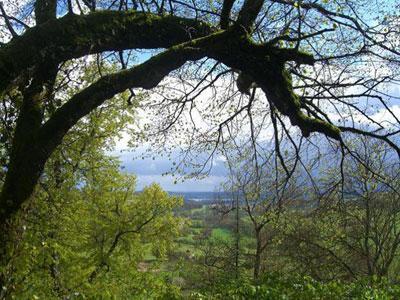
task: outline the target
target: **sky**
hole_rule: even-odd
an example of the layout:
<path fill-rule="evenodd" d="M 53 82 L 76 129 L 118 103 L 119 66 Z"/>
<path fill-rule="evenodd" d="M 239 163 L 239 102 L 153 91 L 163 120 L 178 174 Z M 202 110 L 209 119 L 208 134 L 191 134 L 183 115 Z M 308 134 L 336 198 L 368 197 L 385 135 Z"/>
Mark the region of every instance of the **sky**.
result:
<path fill-rule="evenodd" d="M 223 158 L 217 156 L 213 163 L 213 167 L 209 175 L 202 179 L 191 179 L 182 181 L 182 178 L 176 178 L 172 176 L 163 174 L 170 171 L 173 166 L 173 161 L 169 160 L 166 156 L 155 155 L 142 159 L 142 154 L 146 148 L 145 146 L 138 148 L 134 151 L 128 147 L 129 136 L 126 136 L 120 140 L 116 141 L 115 151 L 111 153 L 114 156 L 119 157 L 123 171 L 137 175 L 137 190 L 141 190 L 146 186 L 152 183 L 157 183 L 161 185 L 164 190 L 176 192 L 210 192 L 222 190 L 222 184 L 227 181 L 228 170 Z M 396 124 L 394 117 L 382 106 L 378 106 L 377 110 L 370 117 L 380 123 L 387 123 Z M 393 99 L 390 106 L 393 112 L 396 116 L 400 116 L 400 104 L 398 99 Z M 400 93 L 398 87 L 393 86 L 390 91 L 392 95 L 399 97 Z M 360 117 L 355 120 L 361 124 L 367 124 L 367 119 Z M 172 153 L 172 157 L 177 156 L 178 150 Z M 333 115 L 330 118 L 335 119 Z"/>
<path fill-rule="evenodd" d="M 141 190 L 145 187 L 153 183 L 159 183 L 164 190 L 175 192 L 208 192 L 221 191 L 223 183 L 227 181 L 228 170 L 223 159 L 217 157 L 213 164 L 210 174 L 204 178 L 200 179 L 195 178 L 182 180 L 182 178 L 177 178 L 170 175 L 161 175 L 171 170 L 173 166 L 173 162 L 165 157 L 157 156 L 141 159 L 140 150 L 133 151 L 121 150 L 126 148 L 126 140 L 117 141 L 116 150 L 110 154 L 119 158 L 121 162 L 121 168 L 126 172 L 137 175 L 137 190 Z M 377 120 L 388 121 L 392 118 L 387 112 L 381 110 L 374 115 Z M 400 115 L 400 105 L 394 105 L 392 108 L 395 114 Z"/>
<path fill-rule="evenodd" d="M 153 158 L 138 159 L 137 156 L 140 151 L 136 152 L 121 151 L 116 151 L 111 154 L 119 157 L 123 171 L 137 175 L 137 189 L 141 191 L 144 187 L 153 183 L 157 183 L 161 185 L 164 190 L 178 192 L 205 192 L 221 190 L 221 185 L 226 179 L 227 172 L 223 159 L 217 159 L 214 163 L 210 174 L 206 178 L 200 179 L 191 179 L 182 181 L 182 180 L 169 175 L 161 175 L 164 173 L 169 171 L 173 166 L 173 162 L 164 157 L 156 156 Z M 121 147 L 124 143 L 118 142 L 117 147 Z"/>
<path fill-rule="evenodd" d="M 166 156 L 155 155 L 142 159 L 142 154 L 146 148 L 145 146 L 137 148 L 135 151 L 128 147 L 129 136 L 125 135 L 121 140 L 116 141 L 116 146 L 111 155 L 119 157 L 123 171 L 137 175 L 137 190 L 141 190 L 146 186 L 155 183 L 160 184 L 164 190 L 175 192 L 206 192 L 221 191 L 223 183 L 227 181 L 228 170 L 223 157 L 216 157 L 213 163 L 213 167 L 209 175 L 201 179 L 186 179 L 182 182 L 182 178 L 177 178 L 170 175 L 161 175 L 170 171 L 173 166 L 173 160 L 169 160 Z M 386 123 L 397 124 L 394 118 L 383 106 L 378 106 L 374 113 L 369 116 L 380 123 Z M 398 99 L 392 99 L 390 106 L 393 112 L 396 116 L 400 116 L 400 104 Z M 398 87 L 392 85 L 390 94 L 400 97 L 400 92 Z M 366 118 L 356 117 L 356 122 L 363 124 L 367 124 Z M 178 156 L 178 150 L 172 153 L 172 157 Z M 330 115 L 331 119 L 336 119 L 334 115 Z"/>

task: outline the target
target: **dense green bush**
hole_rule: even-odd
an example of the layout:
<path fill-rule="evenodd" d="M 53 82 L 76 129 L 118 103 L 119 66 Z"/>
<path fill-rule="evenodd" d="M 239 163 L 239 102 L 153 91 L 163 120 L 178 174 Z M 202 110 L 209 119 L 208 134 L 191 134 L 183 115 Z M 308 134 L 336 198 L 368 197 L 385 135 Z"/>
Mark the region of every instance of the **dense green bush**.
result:
<path fill-rule="evenodd" d="M 339 281 L 333 281 L 325 283 L 317 281 L 309 277 L 301 277 L 297 276 L 291 277 L 284 277 L 274 274 L 263 277 L 258 283 L 246 282 L 233 282 L 225 286 L 220 286 L 214 291 L 199 293 L 193 293 L 190 299 L 259 299 L 282 300 L 291 299 L 298 300 L 321 299 L 333 300 L 352 299 L 379 300 L 400 299 L 400 285 L 389 284 L 387 281 L 378 281 L 372 278 L 370 282 L 364 280 L 351 283 L 346 283 Z"/>

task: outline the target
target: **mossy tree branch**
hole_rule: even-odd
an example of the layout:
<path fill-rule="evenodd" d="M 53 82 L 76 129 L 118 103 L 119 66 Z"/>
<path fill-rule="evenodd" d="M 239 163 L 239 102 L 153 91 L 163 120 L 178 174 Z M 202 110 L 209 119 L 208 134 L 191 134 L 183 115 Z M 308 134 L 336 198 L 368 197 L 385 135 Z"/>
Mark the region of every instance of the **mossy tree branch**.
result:
<path fill-rule="evenodd" d="M 35 132 L 30 131 L 31 136 L 28 140 L 24 138 L 15 140 L 18 157 L 13 158 L 14 163 L 7 174 L 0 198 L 0 222 L 4 223 L 10 215 L 14 214 L 32 193 L 47 160 L 61 141 L 70 128 L 84 116 L 110 98 L 116 94 L 133 87 L 149 89 L 155 87 L 168 73 L 180 67 L 189 60 L 200 59 L 199 49 L 176 46 L 171 48 L 163 53 L 156 56 L 144 63 L 131 69 L 108 75 L 103 77 L 71 98 L 68 102 L 56 111 L 52 117 Z M 31 123 L 28 118 L 23 117 L 28 122 L 21 124 L 28 127 Z"/>
<path fill-rule="evenodd" d="M 240 12 L 238 17 L 237 24 L 242 27 L 246 30 L 249 30 L 254 23 L 257 17 L 260 12 L 265 1 L 263 0 L 245 0 L 245 1 Z"/>
<path fill-rule="evenodd" d="M 2 218 L 12 212 L 16 211 L 24 200 L 31 194 L 46 161 L 68 131 L 77 121 L 106 100 L 129 88 L 139 87 L 147 89 L 155 87 L 167 74 L 183 65 L 186 61 L 198 59 L 205 56 L 216 59 L 230 67 L 240 70 L 250 75 L 264 91 L 268 98 L 281 113 L 289 117 L 293 125 L 298 125 L 306 137 L 314 130 L 336 139 L 340 139 L 340 130 L 334 126 L 322 120 L 309 118 L 302 112 L 299 98 L 293 91 L 290 75 L 285 68 L 285 61 L 292 60 L 302 63 L 313 63 L 312 56 L 293 50 L 280 48 L 269 45 L 254 44 L 245 34 L 238 36 L 238 31 L 234 28 L 230 30 L 224 30 L 172 47 L 167 51 L 132 69 L 109 75 L 104 77 L 76 95 L 55 113 L 41 128 L 34 136 L 35 142 L 31 145 L 26 143 L 22 146 L 23 152 L 29 151 L 29 159 L 24 159 L 15 167 L 15 171 L 8 172 L 1 196 Z M 21 184 L 21 180 L 25 182 L 23 189 L 15 187 Z M 18 174 L 26 174 L 22 179 Z"/>
<path fill-rule="evenodd" d="M 107 75 L 103 77 L 71 98 L 67 103 L 57 110 L 54 114 L 42 127 L 38 137 L 41 144 L 50 152 L 60 143 L 63 136 L 67 133 L 70 128 L 91 111 L 112 97 L 130 88 L 137 88 L 150 89 L 156 87 L 160 81 L 172 71 L 179 68 L 188 61 L 199 59 L 204 55 L 199 49 L 184 45 L 173 47 L 166 51 L 153 57 L 144 63 L 130 69 Z"/>
<path fill-rule="evenodd" d="M 227 29 L 229 25 L 231 11 L 235 0 L 224 0 L 221 13 L 220 22 L 220 27 L 223 29 Z"/>
<path fill-rule="evenodd" d="M 31 68 L 35 65 L 51 60 L 56 64 L 75 58 L 79 58 L 88 54 L 136 48 L 140 49 L 168 48 L 174 45 L 202 36 L 209 34 L 212 30 L 210 26 L 199 21 L 172 16 L 157 16 L 152 14 L 133 11 L 128 12 L 118 11 L 101 11 L 83 15 L 68 15 L 59 19 L 51 19 L 46 22 L 28 30 L 21 36 L 15 38 L 0 49 L 0 91 L 6 89 L 12 81 L 16 79 L 22 72 Z"/>
<path fill-rule="evenodd" d="M 211 36 L 205 38 L 201 38 L 192 42 L 198 47 L 202 47 L 208 56 L 222 62 L 231 68 L 239 70 L 249 75 L 262 88 L 268 99 L 277 109 L 282 114 L 288 117 L 293 125 L 299 126 L 304 136 L 308 137 L 313 132 L 320 132 L 327 136 L 337 140 L 341 140 L 340 131 L 337 127 L 321 119 L 317 119 L 309 117 L 301 110 L 301 101 L 298 95 L 294 93 L 292 81 L 290 73 L 285 69 L 285 63 L 289 61 L 294 61 L 300 64 L 314 64 L 314 58 L 310 55 L 294 49 L 284 49 L 266 44 L 257 44 L 251 41 L 247 35 L 237 36 L 237 30 L 220 31 Z"/>
<path fill-rule="evenodd" d="M 35 14 L 36 24 L 42 24 L 51 19 L 56 19 L 57 0 L 37 0 L 35 3 Z"/>

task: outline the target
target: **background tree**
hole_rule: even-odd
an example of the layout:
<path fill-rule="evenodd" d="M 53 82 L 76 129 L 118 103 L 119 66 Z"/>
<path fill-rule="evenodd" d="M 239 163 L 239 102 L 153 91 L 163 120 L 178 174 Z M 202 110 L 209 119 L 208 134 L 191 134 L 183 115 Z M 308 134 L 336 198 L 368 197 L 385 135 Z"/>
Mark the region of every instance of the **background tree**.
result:
<path fill-rule="evenodd" d="M 173 210 L 181 204 L 182 199 L 170 197 L 156 185 L 146 188 L 140 193 L 135 193 L 135 176 L 121 173 L 118 160 L 105 154 L 107 150 L 111 150 L 116 137 L 133 115 L 127 111 L 121 115 L 118 110 L 120 104 L 127 105 L 120 99 L 114 99 L 109 105 L 93 112 L 75 127 L 64 140 L 65 146 L 54 153 L 48 162 L 34 199 L 26 209 L 19 214 L 17 239 L 12 248 L 12 257 L 5 269 L 7 275 L 1 297 L 34 298 L 99 297 L 113 294 L 122 297 L 136 295 L 149 296 L 155 293 L 159 295 L 175 291 L 160 274 L 150 274 L 151 265 L 146 265 L 146 272 L 141 271 L 142 260 L 149 253 L 155 253 L 158 257 L 166 255 L 171 243 L 184 224 L 183 220 L 173 216 Z"/>
<path fill-rule="evenodd" d="M 282 239 L 281 249 L 291 259 L 300 271 L 322 280 L 342 279 L 351 280 L 367 277 L 371 280 L 373 278 L 397 280 L 398 266 L 395 259 L 398 255 L 400 238 L 397 224 L 399 219 L 398 182 L 398 167 L 388 155 L 386 147 L 381 144 L 373 143 L 366 138 L 353 143 L 354 150 L 367 164 L 361 164 L 355 160 L 345 160 L 344 171 L 347 179 L 343 188 L 339 186 L 321 198 L 317 199 L 313 209 L 292 212 L 286 216 L 287 220 L 282 225 L 287 236 Z M 377 174 L 382 174 L 392 180 L 390 187 Z M 341 174 L 333 174 L 328 171 L 327 177 L 330 182 Z"/>
<path fill-rule="evenodd" d="M 279 218 L 281 213 L 298 201 L 303 198 L 306 187 L 300 188 L 300 179 L 298 174 L 293 174 L 289 181 L 283 169 L 276 169 L 277 165 L 274 163 L 279 159 L 268 153 L 263 153 L 259 150 L 255 152 L 252 143 L 240 145 L 238 141 L 234 146 L 229 148 L 225 145 L 225 157 L 229 172 L 229 179 L 226 185 L 225 189 L 230 190 L 234 196 L 233 198 L 237 197 L 237 202 L 233 201 L 229 202 L 223 201 L 219 203 L 220 209 L 225 214 L 242 211 L 237 218 L 244 218 L 251 227 L 251 234 L 255 241 L 254 256 L 250 260 L 253 267 L 253 278 L 256 279 L 260 276 L 262 272 L 268 272 L 265 268 L 264 262 L 268 260 L 269 255 L 267 250 L 272 247 L 272 242 L 276 235 L 275 224 Z M 239 231 L 245 229 L 240 227 L 244 225 L 238 220 Z"/>

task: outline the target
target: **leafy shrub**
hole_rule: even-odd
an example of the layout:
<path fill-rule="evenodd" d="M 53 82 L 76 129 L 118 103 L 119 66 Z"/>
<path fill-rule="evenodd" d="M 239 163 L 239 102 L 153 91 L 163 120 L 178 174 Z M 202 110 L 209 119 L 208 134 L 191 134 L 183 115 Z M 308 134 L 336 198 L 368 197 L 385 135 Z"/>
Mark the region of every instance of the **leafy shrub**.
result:
<path fill-rule="evenodd" d="M 338 281 L 325 282 L 320 282 L 308 277 L 301 277 L 297 276 L 285 278 L 275 274 L 271 274 L 263 278 L 257 283 L 246 282 L 232 283 L 228 286 L 220 287 L 216 290 L 211 292 L 199 293 L 195 293 L 191 295 L 191 299 L 232 299 L 236 300 L 243 299 L 259 299 L 282 300 L 288 300 L 293 299 L 297 300 L 324 299 L 331 300 L 354 299 L 367 300 L 371 299 L 378 300 L 400 299 L 400 285 L 389 284 L 387 281 L 379 281 L 372 279 L 370 283 L 365 280 L 352 283 L 346 283 Z"/>

